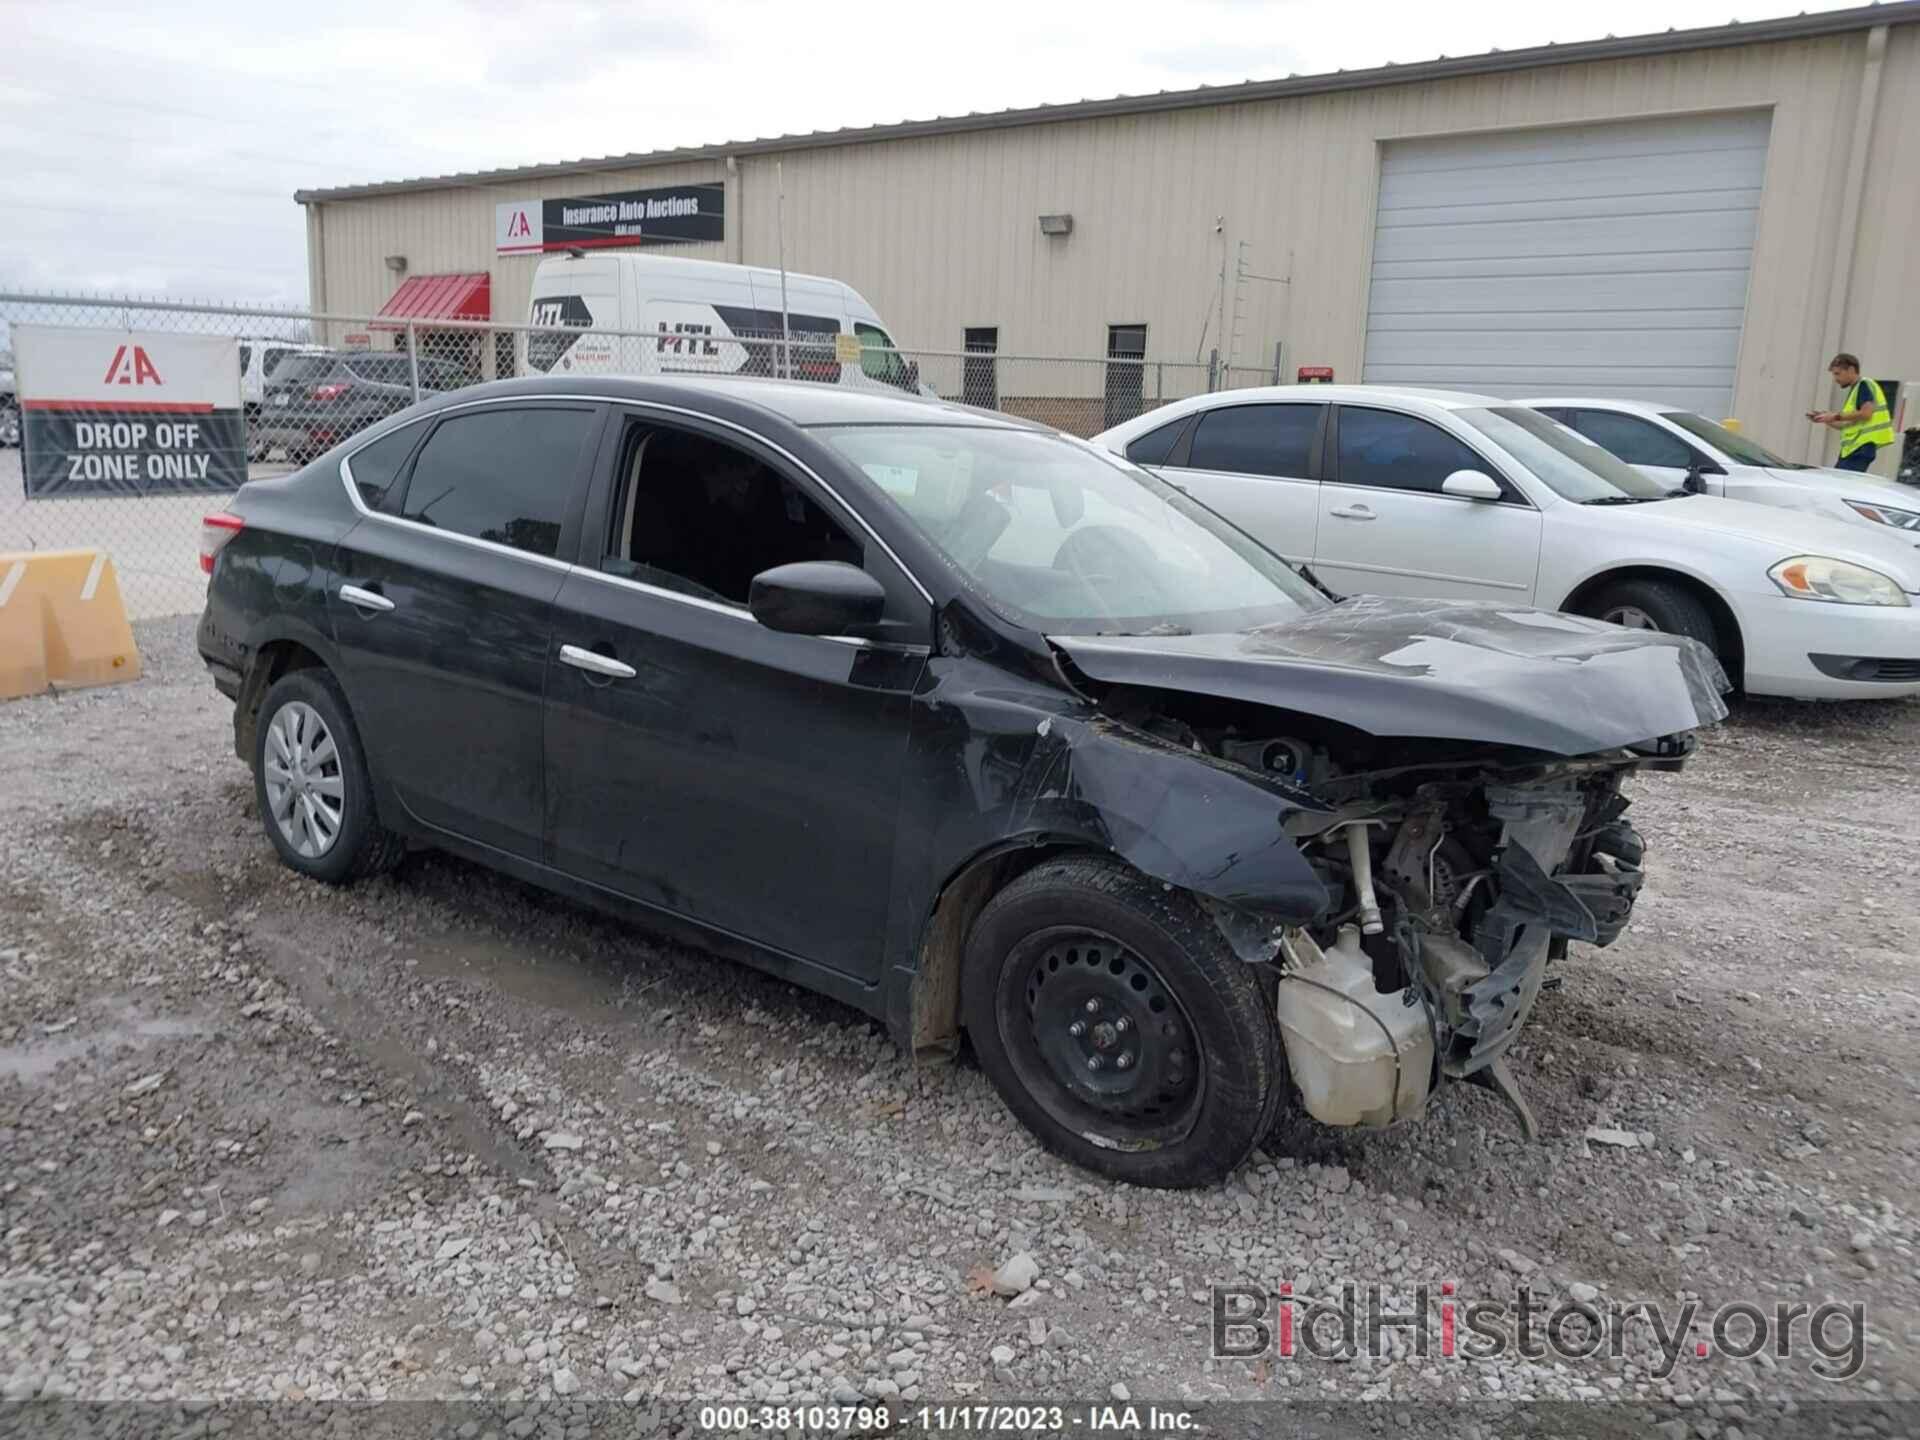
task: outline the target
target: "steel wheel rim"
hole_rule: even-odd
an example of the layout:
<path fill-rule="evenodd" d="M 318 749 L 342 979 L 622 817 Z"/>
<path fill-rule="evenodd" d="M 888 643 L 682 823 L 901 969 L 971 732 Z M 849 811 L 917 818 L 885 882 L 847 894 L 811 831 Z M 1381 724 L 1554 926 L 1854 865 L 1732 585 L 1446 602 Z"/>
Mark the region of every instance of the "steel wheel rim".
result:
<path fill-rule="evenodd" d="M 1150 963 L 1112 935 L 1079 927 L 1049 927 L 1026 936 L 1010 950 L 996 994 L 996 1021 L 1004 1048 L 1025 1088 L 1056 1121 L 1092 1144 L 1115 1150 L 1152 1150 L 1177 1142 L 1193 1130 L 1205 1089 L 1205 1052 L 1184 1006 Z"/>
<path fill-rule="evenodd" d="M 1637 606 L 1621 605 L 1607 610 L 1601 617 L 1605 621 L 1628 628 L 1652 631 L 1658 631 L 1660 628 L 1646 611 Z"/>
<path fill-rule="evenodd" d="M 313 707 L 297 699 L 279 707 L 268 724 L 263 774 L 269 812 L 284 841 L 300 856 L 314 860 L 323 856 L 335 845 L 347 817 L 343 775 L 337 745 L 324 720 Z"/>

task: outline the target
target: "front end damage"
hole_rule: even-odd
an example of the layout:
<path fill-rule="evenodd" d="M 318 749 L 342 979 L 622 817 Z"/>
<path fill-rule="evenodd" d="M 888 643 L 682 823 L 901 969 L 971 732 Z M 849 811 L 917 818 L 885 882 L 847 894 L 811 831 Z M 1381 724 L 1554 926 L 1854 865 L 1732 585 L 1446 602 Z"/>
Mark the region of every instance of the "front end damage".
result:
<path fill-rule="evenodd" d="M 1642 842 L 1626 816 L 1622 779 L 1642 767 L 1678 768 L 1694 744 L 1689 734 L 1575 758 L 1466 742 L 1383 741 L 1334 726 L 1310 736 L 1262 734 L 1259 713 L 1196 715 L 1190 698 L 1114 691 L 1102 707 L 1179 748 L 1280 780 L 1312 800 L 1290 810 L 1278 823 L 1329 898 L 1318 916 L 1306 922 L 1258 903 L 1203 897 L 1203 903 L 1242 961 L 1271 971 L 1275 1012 L 1294 1081 L 1306 1112 L 1330 1126 L 1385 1126 L 1416 1117 L 1441 1080 L 1462 1079 L 1492 1087 L 1507 1100 L 1530 1139 L 1535 1123 L 1504 1062 L 1541 990 L 1549 964 L 1573 939 L 1605 947 L 1624 930 L 1642 883 Z"/>

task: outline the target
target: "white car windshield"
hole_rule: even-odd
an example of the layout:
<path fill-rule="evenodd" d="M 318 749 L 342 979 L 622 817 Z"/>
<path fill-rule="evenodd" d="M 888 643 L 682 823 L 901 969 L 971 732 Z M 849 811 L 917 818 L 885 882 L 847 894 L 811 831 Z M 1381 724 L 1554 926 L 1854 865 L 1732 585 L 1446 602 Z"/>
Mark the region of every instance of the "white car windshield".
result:
<path fill-rule="evenodd" d="M 814 432 L 860 469 L 878 494 L 908 518 L 1003 616 L 1030 628 L 1059 634 L 1170 633 L 1235 631 L 1320 609 L 1330 602 L 1283 561 L 1181 492 L 1125 462 L 1054 434 L 983 426 L 824 426 Z"/>
<path fill-rule="evenodd" d="M 1531 473 L 1565 499 L 1584 504 L 1619 504 L 1665 499 L 1686 493 L 1647 477 L 1585 437 L 1536 410 L 1521 406 L 1456 409 L 1454 415 L 1495 442 Z"/>
<path fill-rule="evenodd" d="M 1690 412 L 1661 412 L 1661 418 L 1679 427 L 1713 447 L 1728 459 L 1737 464 L 1792 470 L 1811 468 L 1805 465 L 1783 459 L 1751 439 L 1703 416 Z"/>

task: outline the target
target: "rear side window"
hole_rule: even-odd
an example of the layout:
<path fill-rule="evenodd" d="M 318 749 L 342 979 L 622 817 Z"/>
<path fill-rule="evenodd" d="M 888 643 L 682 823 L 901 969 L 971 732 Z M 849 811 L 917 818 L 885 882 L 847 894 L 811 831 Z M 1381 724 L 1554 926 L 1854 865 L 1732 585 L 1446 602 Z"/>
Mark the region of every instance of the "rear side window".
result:
<path fill-rule="evenodd" d="M 1188 464 L 1192 468 L 1257 475 L 1310 478 L 1311 451 L 1324 407 L 1311 404 L 1259 404 L 1228 407 L 1204 412 L 1192 442 Z"/>
<path fill-rule="evenodd" d="M 580 453 L 593 427 L 593 410 L 541 407 L 491 410 L 455 416 L 439 423 L 415 460 L 402 511 L 403 518 L 551 558 L 557 555 L 562 525 L 580 479 Z"/>
<path fill-rule="evenodd" d="M 347 469 L 364 505 L 370 510 L 379 508 L 425 430 L 424 421 L 402 427 L 354 452 L 347 460 Z"/>
<path fill-rule="evenodd" d="M 1151 430 L 1133 441 L 1126 447 L 1126 457 L 1132 462 L 1142 465 L 1157 465 L 1166 463 L 1188 422 L 1187 416 Z"/>
<path fill-rule="evenodd" d="M 1620 413 L 1595 410 L 1572 410 L 1570 422 L 1573 428 L 1627 464 L 1686 469 L 1693 465 L 1694 455 L 1690 446 L 1649 421 Z"/>
<path fill-rule="evenodd" d="M 296 352 L 290 349 L 270 347 L 263 351 L 262 360 L 262 369 L 263 377 L 272 377 L 277 373 L 285 361 L 295 356 Z"/>
<path fill-rule="evenodd" d="M 1446 477 L 1459 470 L 1490 471 L 1486 463 L 1460 441 L 1423 419 L 1387 411 L 1341 407 L 1338 426 L 1338 478 L 1341 483 L 1438 494 Z"/>
<path fill-rule="evenodd" d="M 358 377 L 379 383 L 394 384 L 411 383 L 411 364 L 405 357 L 364 355 L 355 357 L 347 361 L 347 368 Z"/>

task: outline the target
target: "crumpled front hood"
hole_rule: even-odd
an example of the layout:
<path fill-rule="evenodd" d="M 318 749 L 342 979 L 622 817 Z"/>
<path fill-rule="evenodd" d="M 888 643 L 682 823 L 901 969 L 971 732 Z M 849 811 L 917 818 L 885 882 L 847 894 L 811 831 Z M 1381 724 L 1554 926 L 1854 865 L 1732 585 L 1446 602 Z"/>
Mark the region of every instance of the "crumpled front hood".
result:
<path fill-rule="evenodd" d="M 1098 682 L 1200 693 L 1314 714 L 1384 737 L 1427 737 L 1526 747 L 1569 757 L 1614 748 L 1713 724 L 1725 716 L 1726 675 L 1707 647 L 1691 639 L 1628 629 L 1560 613 L 1487 603 L 1360 596 L 1295 620 L 1237 633 L 1184 636 L 1057 636 L 1049 638 L 1085 674 Z"/>

